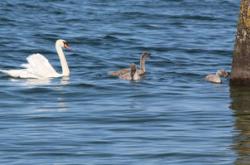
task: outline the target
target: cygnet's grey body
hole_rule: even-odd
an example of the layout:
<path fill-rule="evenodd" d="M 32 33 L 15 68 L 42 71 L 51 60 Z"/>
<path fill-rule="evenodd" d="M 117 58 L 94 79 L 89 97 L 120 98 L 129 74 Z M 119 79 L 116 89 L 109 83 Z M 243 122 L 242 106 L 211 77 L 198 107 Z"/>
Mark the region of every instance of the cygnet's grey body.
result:
<path fill-rule="evenodd" d="M 139 75 L 141 75 L 145 74 L 146 71 L 145 64 L 146 59 L 150 57 L 150 53 L 146 52 L 143 52 L 140 58 L 140 69 L 136 69 Z M 122 75 L 126 74 L 130 72 L 130 68 L 124 68 L 126 69 L 122 69 L 111 73 L 112 76 L 118 76 L 118 77 Z"/>
<path fill-rule="evenodd" d="M 221 77 L 224 77 L 225 78 L 229 76 L 230 74 L 231 73 L 224 71 L 226 70 L 220 69 L 222 70 L 219 70 L 215 73 L 217 74 L 210 74 L 205 77 L 205 80 L 212 83 L 222 83 Z"/>
<path fill-rule="evenodd" d="M 135 80 L 133 81 L 140 80 L 141 78 L 141 76 L 138 71 L 135 64 L 131 64 L 130 67 L 129 72 L 125 73 L 126 74 L 119 75 L 119 78 L 125 80 Z"/>

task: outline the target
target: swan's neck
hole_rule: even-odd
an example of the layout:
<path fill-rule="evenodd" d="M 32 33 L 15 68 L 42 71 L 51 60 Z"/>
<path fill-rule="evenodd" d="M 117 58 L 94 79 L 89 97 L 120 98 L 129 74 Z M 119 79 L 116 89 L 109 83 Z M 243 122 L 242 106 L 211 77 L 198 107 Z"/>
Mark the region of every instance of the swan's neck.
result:
<path fill-rule="evenodd" d="M 70 74 L 69 68 L 64 54 L 62 48 L 58 45 L 56 45 L 56 49 L 58 54 L 62 69 L 62 75 L 65 76 L 69 76 Z"/>
<path fill-rule="evenodd" d="M 144 72 L 146 72 L 145 65 L 145 59 L 142 55 L 141 57 L 140 60 L 140 69 Z"/>

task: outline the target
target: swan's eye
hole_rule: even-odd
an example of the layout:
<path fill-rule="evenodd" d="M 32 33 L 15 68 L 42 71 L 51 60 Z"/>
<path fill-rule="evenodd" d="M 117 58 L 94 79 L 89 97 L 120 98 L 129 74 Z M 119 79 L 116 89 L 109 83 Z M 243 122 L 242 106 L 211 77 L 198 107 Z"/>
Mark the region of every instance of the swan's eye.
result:
<path fill-rule="evenodd" d="M 69 48 L 69 44 L 66 42 L 64 42 L 64 48 Z"/>

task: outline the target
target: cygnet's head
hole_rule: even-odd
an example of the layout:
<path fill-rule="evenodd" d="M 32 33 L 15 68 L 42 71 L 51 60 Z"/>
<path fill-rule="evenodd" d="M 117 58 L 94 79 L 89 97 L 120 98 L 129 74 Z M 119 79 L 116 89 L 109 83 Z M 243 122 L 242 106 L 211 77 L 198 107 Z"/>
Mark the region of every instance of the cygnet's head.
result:
<path fill-rule="evenodd" d="M 145 51 L 144 51 L 141 56 L 142 59 L 146 59 L 150 57 L 151 55 L 149 52 Z"/>
<path fill-rule="evenodd" d="M 64 40 L 60 39 L 59 38 L 56 42 L 56 46 L 57 45 L 63 48 L 68 48 L 69 49 L 70 48 L 68 42 Z"/>
<path fill-rule="evenodd" d="M 136 72 L 136 65 L 134 63 L 130 65 L 130 70 L 131 80 L 135 79 L 134 78 L 134 76 Z"/>
<path fill-rule="evenodd" d="M 225 77 L 225 78 L 229 76 L 229 73 L 223 69 L 221 69 L 217 71 L 216 74 L 221 77 Z"/>

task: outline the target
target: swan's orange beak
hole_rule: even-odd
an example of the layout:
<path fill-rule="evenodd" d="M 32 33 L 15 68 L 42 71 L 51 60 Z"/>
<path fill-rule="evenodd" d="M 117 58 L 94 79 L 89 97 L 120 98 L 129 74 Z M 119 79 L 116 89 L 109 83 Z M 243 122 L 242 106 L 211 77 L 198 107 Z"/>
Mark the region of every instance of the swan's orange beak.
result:
<path fill-rule="evenodd" d="M 64 42 L 64 48 L 66 49 L 70 49 L 71 51 L 71 49 L 68 43 L 66 42 Z"/>

